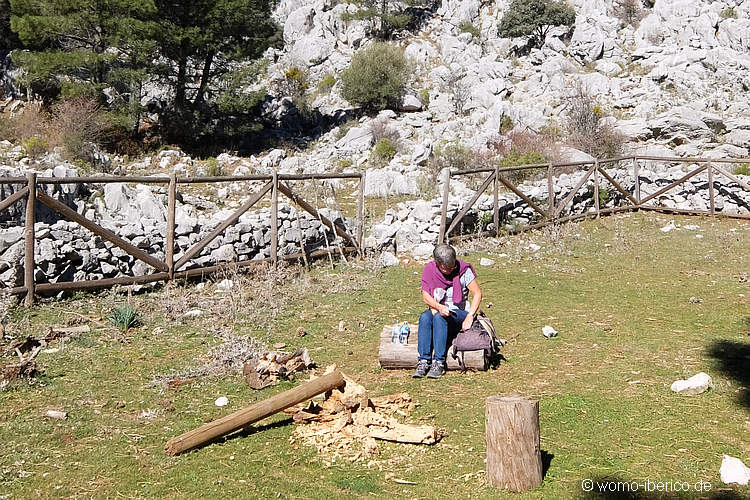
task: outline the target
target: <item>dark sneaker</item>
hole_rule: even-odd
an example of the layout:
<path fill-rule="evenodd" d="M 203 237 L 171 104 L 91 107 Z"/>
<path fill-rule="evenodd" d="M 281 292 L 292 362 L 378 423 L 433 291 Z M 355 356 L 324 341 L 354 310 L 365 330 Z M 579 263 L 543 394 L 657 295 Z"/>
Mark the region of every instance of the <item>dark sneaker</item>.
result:
<path fill-rule="evenodd" d="M 445 374 L 445 369 L 443 361 L 433 360 L 431 365 L 427 374 L 427 378 L 436 379 L 440 378 L 441 376 Z"/>
<path fill-rule="evenodd" d="M 430 368 L 430 360 L 419 360 L 415 371 L 412 378 L 423 378 L 428 372 Z"/>

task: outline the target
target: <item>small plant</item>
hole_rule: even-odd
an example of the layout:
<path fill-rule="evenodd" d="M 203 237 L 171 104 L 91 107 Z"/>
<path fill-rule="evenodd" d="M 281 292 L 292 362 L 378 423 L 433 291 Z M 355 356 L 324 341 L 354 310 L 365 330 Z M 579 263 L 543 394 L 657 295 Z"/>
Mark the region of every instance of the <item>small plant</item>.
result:
<path fill-rule="evenodd" d="M 528 36 L 533 44 L 538 47 L 543 46 L 547 33 L 552 26 L 572 26 L 575 22 L 576 15 L 573 7 L 565 3 L 551 0 L 513 0 L 504 14 L 498 26 L 498 36 L 506 38 Z"/>
<path fill-rule="evenodd" d="M 47 142 L 43 139 L 37 136 L 33 136 L 28 138 L 22 142 L 22 146 L 25 150 L 26 154 L 32 158 L 37 158 L 41 156 L 46 153 L 49 147 Z"/>
<path fill-rule="evenodd" d="M 222 166 L 216 158 L 212 157 L 206 160 L 205 164 L 206 172 L 207 176 L 214 177 L 223 176 L 223 170 Z"/>
<path fill-rule="evenodd" d="M 317 87 L 319 92 L 325 93 L 329 93 L 336 83 L 336 78 L 331 74 L 326 74 L 320 82 L 319 82 Z"/>
<path fill-rule="evenodd" d="M 507 115 L 503 115 L 500 126 L 500 134 L 504 134 L 510 131 L 514 128 L 514 124 L 511 118 Z"/>
<path fill-rule="evenodd" d="M 737 175 L 739 175 L 750 176 L 750 165 L 739 165 L 734 168 L 733 173 Z"/>
<path fill-rule="evenodd" d="M 736 19 L 739 17 L 734 9 L 735 8 L 730 7 L 720 12 L 720 17 L 723 19 Z"/>
<path fill-rule="evenodd" d="M 397 151 L 396 147 L 390 139 L 383 137 L 376 145 L 373 151 L 372 156 L 373 161 L 378 165 L 384 165 L 391 161 L 395 155 Z"/>
<path fill-rule="evenodd" d="M 434 152 L 428 161 L 428 169 L 432 176 L 433 181 L 437 179 L 441 171 L 445 168 L 449 168 L 453 170 L 465 170 L 471 167 L 474 161 L 475 157 L 474 153 L 468 148 L 457 142 L 442 144 L 435 148 Z"/>
<path fill-rule="evenodd" d="M 429 107 L 430 99 L 429 89 L 425 88 L 419 91 L 419 99 L 423 106 L 423 109 L 427 109 Z"/>
<path fill-rule="evenodd" d="M 636 27 L 640 21 L 645 15 L 641 0 L 620 0 L 614 4 L 614 14 L 622 22 L 624 26 L 630 25 L 631 26 Z"/>
<path fill-rule="evenodd" d="M 459 26 L 459 30 L 463 33 L 470 33 L 475 41 L 476 40 L 480 39 L 481 33 L 480 29 L 472 23 L 468 21 L 463 21 Z"/>
<path fill-rule="evenodd" d="M 524 153 L 512 146 L 510 150 L 498 163 L 498 168 L 505 168 L 517 166 L 544 164 L 546 160 L 541 153 L 534 151 Z M 518 170 L 509 171 L 505 174 L 510 181 L 517 184 L 532 178 L 535 173 L 533 169 L 522 169 Z"/>
<path fill-rule="evenodd" d="M 111 313 L 106 317 L 110 322 L 122 331 L 124 332 L 131 328 L 138 326 L 140 322 L 139 316 L 137 312 L 133 307 L 128 305 L 129 306 L 123 306 L 113 309 Z"/>

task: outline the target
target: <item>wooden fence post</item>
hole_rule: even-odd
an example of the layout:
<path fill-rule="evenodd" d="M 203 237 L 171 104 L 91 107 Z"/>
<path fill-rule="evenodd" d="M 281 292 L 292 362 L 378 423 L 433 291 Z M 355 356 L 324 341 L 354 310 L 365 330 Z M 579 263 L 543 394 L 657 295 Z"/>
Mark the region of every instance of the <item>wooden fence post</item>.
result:
<path fill-rule="evenodd" d="M 357 211 L 358 223 L 356 239 L 359 251 L 360 257 L 364 257 L 363 248 L 363 241 L 365 222 L 365 212 L 364 208 L 365 202 L 365 194 L 366 172 L 362 172 L 358 192 Z"/>
<path fill-rule="evenodd" d="M 552 173 L 552 164 L 549 164 L 547 168 L 548 199 L 548 211 L 550 220 L 554 220 L 556 215 L 555 210 L 555 197 L 553 180 Z"/>
<path fill-rule="evenodd" d="M 709 201 L 709 211 L 711 216 L 715 216 L 715 196 L 713 182 L 713 168 L 711 163 L 707 163 L 708 171 L 708 179 Z"/>
<path fill-rule="evenodd" d="M 450 188 L 450 178 L 451 176 L 450 171 L 447 167 L 443 172 L 443 187 L 444 185 L 441 216 L 440 230 L 439 234 L 438 243 L 442 243 L 445 242 L 447 218 L 447 211 L 449 198 Z"/>
<path fill-rule="evenodd" d="M 541 484 L 543 479 L 543 471 L 540 446 L 539 417 L 539 402 L 516 396 L 492 396 L 486 399 L 486 447 L 487 451 L 486 478 L 489 485 L 515 492 L 520 492 L 535 488 Z"/>
<path fill-rule="evenodd" d="M 595 206 L 596 216 L 598 219 L 600 216 L 600 211 L 599 188 L 599 163 L 597 158 L 595 161 L 594 182 L 594 202 Z"/>
<path fill-rule="evenodd" d="M 499 167 L 495 165 L 495 172 L 493 188 L 493 225 L 494 223 L 496 237 L 499 237 L 500 232 L 499 223 L 499 183 L 500 185 L 499 176 Z"/>
<path fill-rule="evenodd" d="M 272 175 L 271 213 L 271 257 L 274 267 L 276 267 L 278 263 L 278 189 L 279 185 L 278 180 L 278 172 L 275 168 Z"/>
<path fill-rule="evenodd" d="M 27 291 L 24 304 L 28 307 L 34 306 L 35 284 L 34 272 L 35 270 L 35 216 L 36 194 L 36 173 L 31 172 L 27 174 L 27 184 L 28 190 L 26 211 L 25 218 L 25 248 L 24 271 L 24 285 Z"/>
<path fill-rule="evenodd" d="M 638 201 L 638 205 L 642 204 L 641 203 L 640 187 L 639 176 L 638 157 L 634 155 L 633 160 L 634 177 L 635 185 L 634 192 L 636 200 Z"/>
<path fill-rule="evenodd" d="M 176 205 L 176 174 L 171 172 L 168 190 L 168 210 L 167 217 L 166 238 L 165 259 L 168 267 L 169 279 L 170 281 L 174 279 L 174 252 Z"/>

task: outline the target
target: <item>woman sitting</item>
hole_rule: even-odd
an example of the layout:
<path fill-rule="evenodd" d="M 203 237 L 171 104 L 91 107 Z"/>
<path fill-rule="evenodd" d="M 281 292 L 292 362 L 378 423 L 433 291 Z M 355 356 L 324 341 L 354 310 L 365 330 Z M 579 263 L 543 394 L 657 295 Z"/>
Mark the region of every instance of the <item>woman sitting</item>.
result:
<path fill-rule="evenodd" d="M 457 259 L 455 249 L 447 244 L 438 244 L 433 251 L 434 260 L 425 266 L 422 276 L 422 297 L 429 309 L 421 314 L 418 329 L 418 363 L 413 378 L 427 377 L 435 379 L 440 378 L 445 372 L 445 360 L 449 335 L 454 336 L 461 330 L 470 328 L 481 303 L 482 294 L 476 279 L 476 273 L 470 264 Z M 472 296 L 471 303 L 467 309 L 469 291 Z"/>

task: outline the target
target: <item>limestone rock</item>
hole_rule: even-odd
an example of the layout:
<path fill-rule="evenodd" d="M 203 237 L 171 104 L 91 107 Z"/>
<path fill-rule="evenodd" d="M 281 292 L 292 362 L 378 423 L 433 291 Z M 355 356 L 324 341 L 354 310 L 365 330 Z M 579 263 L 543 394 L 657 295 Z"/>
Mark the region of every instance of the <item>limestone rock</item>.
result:
<path fill-rule="evenodd" d="M 671 391 L 681 394 L 690 396 L 700 394 L 712 387 L 712 380 L 710 376 L 703 372 L 701 372 L 686 380 L 676 380 L 671 386 Z"/>

